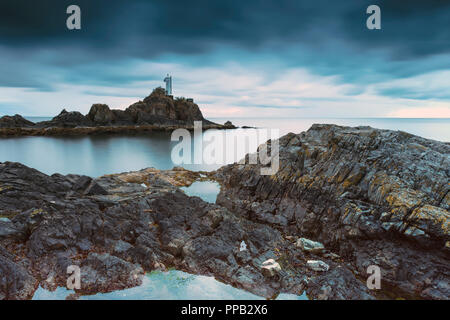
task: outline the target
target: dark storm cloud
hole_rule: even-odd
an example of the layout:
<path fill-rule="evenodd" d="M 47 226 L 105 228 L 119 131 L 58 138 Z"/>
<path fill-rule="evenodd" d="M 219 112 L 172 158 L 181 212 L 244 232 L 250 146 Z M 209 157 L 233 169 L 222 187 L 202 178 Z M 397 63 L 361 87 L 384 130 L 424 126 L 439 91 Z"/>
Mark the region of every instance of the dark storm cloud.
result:
<path fill-rule="evenodd" d="M 365 0 L 332 1 L 318 0 L 246 0 L 156 0 L 152 1 L 136 0 L 2 0 L 0 4 L 0 55 L 3 63 L 0 67 L 0 86 L 35 88 L 39 90 L 52 90 L 52 84 L 63 83 L 111 86 L 125 86 L 137 81 L 155 81 L 154 75 L 138 75 L 127 72 L 127 63 L 134 58 L 150 60 L 173 54 L 182 56 L 181 63 L 192 57 L 191 64 L 204 63 L 193 58 L 212 52 L 219 48 L 223 58 L 253 64 L 256 56 L 263 52 L 280 60 L 285 67 L 307 67 L 315 73 L 323 75 L 339 75 L 340 81 L 356 85 L 348 95 L 363 93 L 366 84 L 407 77 L 450 67 L 450 59 L 436 56 L 450 53 L 450 1 L 426 0 L 385 0 L 381 1 Z M 66 28 L 66 8 L 72 4 L 80 5 L 82 14 L 82 30 L 72 32 Z M 365 25 L 367 17 L 366 9 L 371 3 L 381 6 L 382 30 L 368 30 Z M 412 96 L 407 90 L 394 88 L 378 92 L 390 96 Z M 259 63 L 266 69 L 274 68 L 263 57 Z M 248 54 L 226 54 L 235 49 L 244 51 Z"/>
<path fill-rule="evenodd" d="M 292 1 L 242 0 L 213 1 L 207 0 L 183 1 L 144 1 L 54 0 L 31 1 L 27 0 L 10 0 L 0 3 L 0 37 L 2 45 L 31 47 L 62 46 L 82 47 L 107 54 L 128 55 L 147 57 L 165 53 L 198 53 L 209 49 L 215 45 L 226 44 L 252 49 L 275 43 L 285 45 L 301 43 L 316 47 L 333 40 L 363 51 L 375 48 L 390 50 L 396 59 L 406 59 L 435 53 L 450 52 L 450 32 L 448 25 L 450 18 L 450 1 L 424 0 L 397 1 L 393 0 L 377 1 L 354 0 L 350 1 Z M 382 8 L 382 31 L 370 31 L 365 28 L 366 7 L 375 2 Z M 78 4 L 82 11 L 82 30 L 73 32 L 65 28 L 66 15 L 65 10 L 69 4 Z"/>

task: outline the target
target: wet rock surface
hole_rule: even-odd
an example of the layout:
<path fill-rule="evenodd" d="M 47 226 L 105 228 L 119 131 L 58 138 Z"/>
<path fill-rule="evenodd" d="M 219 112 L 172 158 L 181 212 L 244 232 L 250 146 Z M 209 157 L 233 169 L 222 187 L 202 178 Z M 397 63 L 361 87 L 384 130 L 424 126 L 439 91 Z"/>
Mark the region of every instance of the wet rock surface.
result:
<path fill-rule="evenodd" d="M 329 270 L 317 278 L 313 289 L 309 288 L 307 292 L 319 298 L 344 298 L 341 294 L 348 291 L 349 279 L 368 279 L 367 269 L 371 264 L 381 268 L 381 289 L 377 292 L 392 298 L 450 299 L 449 234 L 450 178 L 450 144 L 421 138 L 401 131 L 379 130 L 368 127 L 342 127 L 334 125 L 313 125 L 308 131 L 297 134 L 289 134 L 279 139 L 279 151 L 280 167 L 277 173 L 271 176 L 260 176 L 260 166 L 237 164 L 226 166 L 218 170 L 216 177 L 221 184 L 221 190 L 216 202 L 246 219 L 270 226 L 287 237 L 303 237 L 323 243 L 330 252 L 322 255 L 336 261 L 343 261 L 346 265 L 337 267 L 320 258 L 311 260 L 321 260 L 329 265 Z M 311 243 L 299 242 L 299 250 L 314 247 Z"/>
<path fill-rule="evenodd" d="M 87 116 L 75 111 L 69 112 L 63 109 L 60 114 L 49 121 L 34 123 L 25 119 L 19 115 L 0 117 L 0 136 L 41 135 L 77 135 L 100 134 L 135 133 L 183 128 L 192 129 L 194 121 L 201 121 L 204 129 L 214 128 L 219 129 L 232 129 L 236 127 L 229 123 L 223 125 L 214 123 L 204 118 L 198 106 L 192 99 L 176 98 L 166 95 L 165 90 L 161 88 L 155 88 L 151 94 L 142 101 L 136 102 L 124 110 L 111 110 L 107 104 L 93 104 Z"/>

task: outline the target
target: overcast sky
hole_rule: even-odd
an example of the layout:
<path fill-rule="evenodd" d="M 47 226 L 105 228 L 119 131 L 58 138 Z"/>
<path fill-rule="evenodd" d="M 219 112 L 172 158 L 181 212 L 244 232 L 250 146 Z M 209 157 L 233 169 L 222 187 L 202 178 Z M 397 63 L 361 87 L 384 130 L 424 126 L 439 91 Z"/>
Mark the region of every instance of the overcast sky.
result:
<path fill-rule="evenodd" d="M 222 0 L 101 1 L 93 0 L 35 0 L 1 0 L 0 8 L 0 115 L 17 113 L 33 116 L 53 116 L 63 108 L 87 113 L 92 103 L 107 103 L 113 108 L 124 108 L 148 95 L 154 87 L 165 85 L 162 81 L 166 73 L 172 73 L 174 95 L 194 98 L 206 117 L 450 117 L 450 1 L 427 0 L 381 1 L 349 0 L 345 1 L 299 0 L 284 1 Z M 366 9 L 372 3 L 381 7 L 382 30 L 366 29 Z M 80 5 L 82 29 L 74 31 L 66 28 L 66 8 L 71 4 Z"/>

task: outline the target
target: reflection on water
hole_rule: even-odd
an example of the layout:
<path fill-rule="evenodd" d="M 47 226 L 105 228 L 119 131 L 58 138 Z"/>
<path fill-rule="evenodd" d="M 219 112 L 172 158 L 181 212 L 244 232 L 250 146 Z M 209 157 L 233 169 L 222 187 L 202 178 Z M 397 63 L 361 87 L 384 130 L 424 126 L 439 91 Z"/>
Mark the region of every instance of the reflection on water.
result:
<path fill-rule="evenodd" d="M 169 169 L 174 167 L 166 161 L 171 149 L 168 137 L 157 133 L 150 138 L 143 136 L 98 136 L 76 137 L 29 137 L 0 139 L 0 161 L 17 161 L 48 174 L 59 173 L 63 174 L 74 173 L 92 176 L 99 176 L 105 174 L 136 170 L 152 166 L 162 169 Z"/>
<path fill-rule="evenodd" d="M 0 139 L 0 162 L 7 161 L 17 161 L 48 174 L 58 173 L 65 174 L 72 173 L 89 175 L 94 177 L 106 174 L 138 170 L 148 167 L 154 167 L 160 169 L 169 169 L 181 164 L 173 163 L 171 155 L 172 149 L 178 142 L 170 142 L 170 133 L 160 132 L 154 132 L 144 135 L 122 136 L 49 137 L 24 137 L 4 138 Z M 264 128 L 279 129 L 280 136 L 290 132 L 298 133 L 306 130 L 314 123 L 333 123 L 352 126 L 363 125 L 396 130 L 401 130 L 429 138 L 445 141 L 450 141 L 450 119 L 232 119 L 236 125 L 247 125 L 254 126 L 261 129 L 215 130 L 207 130 L 203 136 L 193 136 L 194 141 L 191 145 L 192 161 L 195 153 L 194 146 L 199 145 L 199 141 L 203 141 L 204 150 L 210 144 L 215 146 L 221 162 L 210 164 L 182 164 L 186 169 L 210 171 L 218 168 L 225 164 L 232 163 L 241 159 L 248 151 L 252 152 L 256 151 L 257 145 L 266 141 L 268 132 Z M 216 119 L 218 123 L 226 119 Z"/>
<path fill-rule="evenodd" d="M 139 170 L 144 168 L 151 167 L 164 170 L 171 169 L 175 166 L 182 166 L 187 169 L 197 171 L 212 171 L 228 163 L 232 163 L 242 159 L 247 152 L 256 150 L 256 140 L 252 149 L 246 149 L 247 144 L 235 144 L 234 153 L 227 152 L 228 159 L 223 158 L 223 162 L 211 164 L 180 164 L 172 161 L 171 150 L 178 142 L 172 142 L 170 133 L 154 132 L 143 135 L 121 136 L 107 135 L 76 137 L 17 137 L 0 139 L 0 162 L 7 161 L 20 162 L 28 166 L 50 175 L 54 173 L 69 174 L 69 173 L 82 174 L 95 177 L 107 174 Z M 197 136 L 192 135 L 193 141 L 191 145 L 191 163 L 194 163 L 194 147 L 204 140 L 203 146 L 216 143 L 217 139 L 209 139 L 219 134 L 229 141 L 236 140 L 249 132 L 257 132 L 255 129 L 240 129 L 236 130 L 208 130 L 203 135 Z"/>
<path fill-rule="evenodd" d="M 194 300 L 255 300 L 265 299 L 263 298 L 220 282 L 211 277 L 193 275 L 180 271 L 173 270 L 166 272 L 155 271 L 147 274 L 143 280 L 143 284 L 140 286 L 123 290 L 86 296 L 81 296 L 79 300 L 177 300 L 181 299 Z M 39 287 L 32 300 L 63 300 L 74 291 L 61 287 L 56 290 L 51 292 Z M 305 295 L 299 296 L 288 294 L 280 294 L 276 299 L 285 300 L 307 300 Z"/>
<path fill-rule="evenodd" d="M 211 181 L 198 181 L 187 187 L 180 188 L 189 196 L 197 196 L 206 202 L 215 203 L 217 196 L 220 191 L 220 186 L 217 182 Z"/>

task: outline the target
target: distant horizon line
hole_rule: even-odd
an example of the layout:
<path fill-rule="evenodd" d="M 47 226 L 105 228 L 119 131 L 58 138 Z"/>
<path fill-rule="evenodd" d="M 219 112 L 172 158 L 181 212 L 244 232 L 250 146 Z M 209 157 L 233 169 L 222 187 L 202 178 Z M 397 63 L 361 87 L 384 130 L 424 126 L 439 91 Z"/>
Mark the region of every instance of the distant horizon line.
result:
<path fill-rule="evenodd" d="M 446 119 L 450 120 L 450 117 L 299 117 L 245 117 L 247 116 L 238 117 L 212 116 L 214 117 L 205 117 L 205 119 L 442 119 Z M 39 115 L 31 116 L 25 115 L 21 115 L 22 117 L 27 118 L 53 118 L 56 116 L 49 116 Z M 7 116 L 9 114 L 4 114 L 0 116 L 0 117 Z"/>

